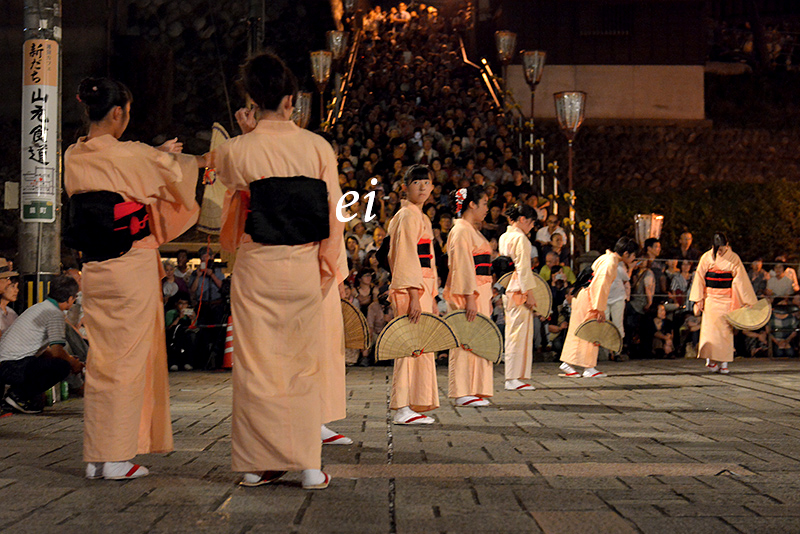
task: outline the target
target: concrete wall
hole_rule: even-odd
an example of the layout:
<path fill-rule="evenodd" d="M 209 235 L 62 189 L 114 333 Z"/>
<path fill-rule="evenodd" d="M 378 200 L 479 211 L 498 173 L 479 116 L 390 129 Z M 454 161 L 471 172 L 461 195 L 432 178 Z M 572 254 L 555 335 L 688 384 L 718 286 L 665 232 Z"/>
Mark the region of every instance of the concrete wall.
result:
<path fill-rule="evenodd" d="M 586 119 L 680 120 L 705 120 L 704 91 L 704 71 L 702 66 L 636 65 L 546 65 L 542 79 L 536 90 L 535 113 L 536 118 L 555 118 L 554 93 L 562 91 L 585 91 L 587 95 Z M 521 65 L 510 65 L 508 69 L 508 86 L 526 116 L 530 116 L 530 89 L 525 81 Z"/>

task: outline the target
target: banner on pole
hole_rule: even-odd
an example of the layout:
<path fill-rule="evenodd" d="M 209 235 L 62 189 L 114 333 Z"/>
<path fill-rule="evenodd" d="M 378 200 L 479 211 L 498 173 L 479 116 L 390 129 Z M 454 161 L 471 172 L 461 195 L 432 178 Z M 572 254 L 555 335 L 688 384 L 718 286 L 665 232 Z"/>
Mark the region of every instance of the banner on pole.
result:
<path fill-rule="evenodd" d="M 23 46 L 22 136 L 20 204 L 22 221 L 52 223 L 56 218 L 57 196 L 60 190 L 58 179 L 58 70 L 58 44 L 55 40 L 37 39 L 28 39 Z"/>

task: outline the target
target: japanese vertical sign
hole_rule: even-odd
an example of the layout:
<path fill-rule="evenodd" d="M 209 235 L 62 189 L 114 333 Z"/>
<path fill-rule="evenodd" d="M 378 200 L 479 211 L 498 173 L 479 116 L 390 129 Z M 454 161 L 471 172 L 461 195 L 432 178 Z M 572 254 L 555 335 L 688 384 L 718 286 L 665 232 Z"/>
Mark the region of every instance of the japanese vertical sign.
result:
<path fill-rule="evenodd" d="M 22 137 L 21 167 L 22 171 L 20 193 L 21 219 L 26 222 L 55 222 L 57 196 L 60 190 L 59 178 L 58 141 L 58 81 L 59 77 L 58 44 L 55 40 L 37 39 L 28 39 L 23 46 Z"/>

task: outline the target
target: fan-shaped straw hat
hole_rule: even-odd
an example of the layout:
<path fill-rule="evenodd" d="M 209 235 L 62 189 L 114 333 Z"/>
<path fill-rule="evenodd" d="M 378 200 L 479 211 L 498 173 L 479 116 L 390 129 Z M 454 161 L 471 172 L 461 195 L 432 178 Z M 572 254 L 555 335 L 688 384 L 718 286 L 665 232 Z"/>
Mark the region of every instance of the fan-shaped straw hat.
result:
<path fill-rule="evenodd" d="M 613 352 L 620 352 L 622 349 L 622 338 L 619 331 L 614 324 L 607 321 L 601 323 L 594 319 L 582 323 L 575 331 L 575 335 L 579 338 L 586 341 L 597 344 Z"/>
<path fill-rule="evenodd" d="M 467 321 L 465 310 L 457 310 L 447 315 L 444 320 L 455 332 L 461 348 L 496 364 L 501 360 L 503 346 L 503 339 L 500 330 L 491 319 L 482 314 L 478 313 L 473 323 Z"/>
<path fill-rule="evenodd" d="M 743 307 L 728 313 L 725 317 L 731 325 L 738 329 L 751 331 L 760 329 L 768 323 L 771 316 L 771 307 L 768 299 L 761 299 L 756 304 L 751 307 Z"/>
<path fill-rule="evenodd" d="M 552 293 L 549 285 L 541 276 L 534 272 L 533 274 L 534 280 L 534 286 L 532 290 L 535 301 L 534 311 L 543 318 L 546 318 L 550 315 L 552 306 Z M 507 289 L 514 271 L 504 274 L 496 283 Z"/>
<path fill-rule="evenodd" d="M 407 315 L 400 316 L 391 321 L 380 333 L 376 342 L 376 360 L 383 361 L 412 356 L 418 356 L 424 353 L 443 351 L 458 347 L 459 343 L 454 331 L 445 321 L 430 313 L 422 313 L 417 323 L 411 323 Z"/>
<path fill-rule="evenodd" d="M 341 304 L 344 326 L 345 348 L 354 349 L 365 349 L 369 347 L 370 343 L 370 334 L 368 324 L 366 319 L 359 309 L 351 303 L 345 300 L 341 300 Z"/>

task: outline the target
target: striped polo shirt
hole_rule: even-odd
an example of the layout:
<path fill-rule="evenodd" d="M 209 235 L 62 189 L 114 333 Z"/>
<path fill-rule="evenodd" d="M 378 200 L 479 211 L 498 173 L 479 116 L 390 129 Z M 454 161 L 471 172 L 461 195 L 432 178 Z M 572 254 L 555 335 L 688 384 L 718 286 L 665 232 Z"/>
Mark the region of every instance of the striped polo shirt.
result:
<path fill-rule="evenodd" d="M 54 299 L 48 299 L 29 308 L 21 314 L 0 338 L 0 362 L 12 360 L 16 360 L 35 355 L 43 348 L 53 345 L 66 345 L 65 332 L 66 323 L 64 314 Z"/>

